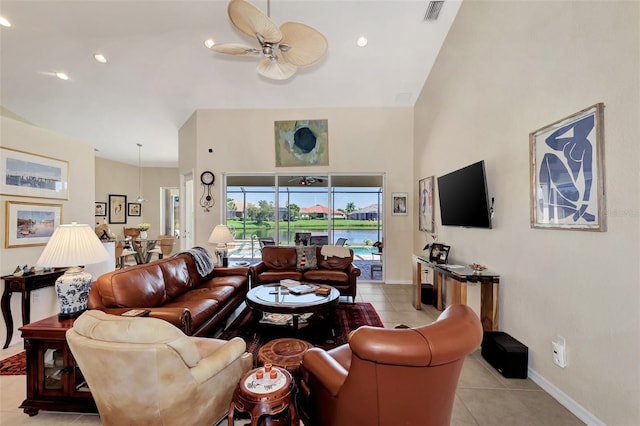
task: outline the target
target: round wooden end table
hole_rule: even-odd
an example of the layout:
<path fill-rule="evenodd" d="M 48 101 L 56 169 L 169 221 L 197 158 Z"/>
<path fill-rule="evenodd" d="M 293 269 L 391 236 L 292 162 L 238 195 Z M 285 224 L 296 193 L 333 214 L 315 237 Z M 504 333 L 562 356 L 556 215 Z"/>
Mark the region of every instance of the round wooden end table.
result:
<path fill-rule="evenodd" d="M 286 369 L 294 375 L 298 372 L 304 353 L 310 348 L 314 346 L 303 340 L 292 338 L 281 338 L 270 341 L 260 348 L 258 352 L 258 362 L 262 364 L 270 364 L 281 367 Z"/>
<path fill-rule="evenodd" d="M 250 413 L 252 426 L 257 426 L 261 417 L 265 415 L 271 416 L 281 414 L 288 410 L 288 415 L 291 426 L 299 426 L 299 419 L 294 404 L 293 396 L 294 384 L 291 374 L 285 369 L 273 365 L 270 369 L 276 372 L 276 378 L 271 378 L 270 373 L 264 366 L 250 371 L 244 375 L 235 391 L 230 405 L 228 417 L 228 426 L 233 426 L 235 411 Z M 258 378 L 260 374 L 262 374 L 262 378 Z"/>

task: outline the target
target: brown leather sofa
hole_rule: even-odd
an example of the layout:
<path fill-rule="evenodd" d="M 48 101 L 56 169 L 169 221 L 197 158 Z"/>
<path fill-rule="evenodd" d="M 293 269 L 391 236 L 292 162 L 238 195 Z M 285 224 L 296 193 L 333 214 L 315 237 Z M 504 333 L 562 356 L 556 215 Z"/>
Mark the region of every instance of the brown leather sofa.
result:
<path fill-rule="evenodd" d="M 149 310 L 149 316 L 162 319 L 171 323 L 188 335 L 197 336 L 204 336 L 223 323 L 245 298 L 248 288 L 248 268 L 214 268 L 212 272 L 204 277 L 200 276 L 194 258 L 187 253 L 176 256 L 118 270 L 100 276 L 92 286 L 89 294 L 88 307 L 117 315 L 132 309 L 140 309 Z"/>
<path fill-rule="evenodd" d="M 251 287 L 269 283 L 276 283 L 283 279 L 290 279 L 307 282 L 330 285 L 339 290 L 341 295 L 350 296 L 355 299 L 356 293 L 356 281 L 361 272 L 353 263 L 353 251 L 349 249 L 350 256 L 345 258 L 332 256 L 326 258 L 321 255 L 321 246 L 316 246 L 317 269 L 297 270 L 297 253 L 295 247 L 272 246 L 265 246 L 262 250 L 262 261 L 250 267 Z"/>
<path fill-rule="evenodd" d="M 300 370 L 300 388 L 302 400 L 299 411 L 304 424 L 308 426 L 344 426 L 449 425 L 458 381 L 465 357 L 480 346 L 483 333 L 480 318 L 466 305 L 450 305 L 440 316 L 436 322 L 421 327 L 401 329 L 388 329 L 365 326 L 359 328 L 351 334 L 348 343 L 328 351 L 312 347 L 304 355 Z"/>

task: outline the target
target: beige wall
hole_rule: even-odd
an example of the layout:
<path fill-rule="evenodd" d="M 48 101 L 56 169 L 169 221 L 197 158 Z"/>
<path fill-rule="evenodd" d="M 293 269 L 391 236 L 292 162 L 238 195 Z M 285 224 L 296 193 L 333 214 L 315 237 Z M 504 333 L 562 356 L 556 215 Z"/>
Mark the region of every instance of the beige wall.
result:
<path fill-rule="evenodd" d="M 331 172 L 385 173 L 385 266 L 386 281 L 393 283 L 409 283 L 411 279 L 411 245 L 406 243 L 412 238 L 414 196 L 410 196 L 408 208 L 411 214 L 407 216 L 392 216 L 390 210 L 390 197 L 392 192 L 410 192 L 413 187 L 413 177 L 411 160 L 413 145 L 413 116 L 411 108 L 364 108 L 320 109 L 301 110 L 201 110 L 196 112 L 180 131 L 180 171 L 187 171 L 194 168 L 196 177 L 195 244 L 207 247 L 207 239 L 214 226 L 220 223 L 225 203 L 221 203 L 223 173 L 303 173 L 307 174 Z M 328 119 L 329 167 L 275 167 L 274 121 L 306 119 Z M 209 214 L 196 205 L 203 188 L 199 183 L 199 174 L 205 170 L 212 170 L 216 176 L 215 194 L 216 206 Z"/>
<path fill-rule="evenodd" d="M 65 200 L 4 196 L 0 196 L 0 241 L 0 273 L 4 275 L 12 273 L 17 265 L 35 265 L 45 246 L 18 248 L 5 248 L 5 226 L 6 210 L 5 205 L 7 200 L 25 202 L 61 204 L 63 209 L 62 223 L 78 222 L 92 224 L 94 219 L 94 151 L 91 145 L 26 123 L 9 114 L 5 114 L 9 116 L 0 116 L 0 146 L 21 150 L 30 153 L 68 161 L 68 171 L 69 199 Z M 58 312 L 57 298 L 53 286 L 32 292 L 31 317 L 32 321 L 47 317 Z M 11 309 L 14 321 L 13 344 L 20 339 L 20 333 L 17 329 L 22 325 L 20 294 L 14 294 L 11 300 Z M 4 343 L 6 336 L 4 321 L 0 327 L 0 342 Z"/>
<path fill-rule="evenodd" d="M 437 176 L 482 159 L 486 162 L 490 195 L 495 197 L 496 214 L 492 231 L 439 226 L 440 240 L 452 244 L 451 260 L 457 263 L 482 262 L 501 274 L 500 296 L 501 328 L 528 345 L 531 376 L 590 424 L 628 425 L 640 424 L 640 362 L 640 273 L 639 129 L 640 105 L 640 2 L 540 2 L 468 1 L 463 4 L 415 108 L 415 182 L 424 176 Z M 603 233 L 530 229 L 529 221 L 529 132 L 599 102 L 605 103 L 605 182 L 608 231 Z M 567 339 L 568 367 L 561 369 L 552 363 L 551 343 L 559 334 Z M 420 250 L 426 237 L 415 231 L 414 250 Z"/>
<path fill-rule="evenodd" d="M 142 167 L 142 194 L 145 200 L 142 204 L 141 217 L 127 216 L 127 224 L 110 224 L 111 231 L 118 235 L 123 235 L 123 226 L 133 227 L 143 222 L 150 223 L 149 237 L 155 237 L 160 234 L 160 187 L 179 187 L 178 168 L 164 168 Z M 95 171 L 96 179 L 95 202 L 109 202 L 109 194 L 126 195 L 128 203 L 135 203 L 139 192 L 138 177 L 138 166 L 113 161 L 100 158 L 96 158 L 95 163 L 96 167 Z M 96 217 L 95 223 L 102 223 L 103 218 Z M 108 216 L 103 219 L 108 221 Z"/>

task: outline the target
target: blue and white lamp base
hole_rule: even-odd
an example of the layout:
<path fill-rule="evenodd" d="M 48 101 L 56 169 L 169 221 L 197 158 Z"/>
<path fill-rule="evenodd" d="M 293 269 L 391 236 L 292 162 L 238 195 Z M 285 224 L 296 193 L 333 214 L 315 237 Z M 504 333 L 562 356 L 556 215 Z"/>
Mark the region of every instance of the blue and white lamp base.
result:
<path fill-rule="evenodd" d="M 56 280 L 55 286 L 60 308 L 59 318 L 70 318 L 78 316 L 87 309 L 88 296 L 92 280 L 92 276 L 81 267 L 74 267 L 68 269 L 65 273 Z"/>

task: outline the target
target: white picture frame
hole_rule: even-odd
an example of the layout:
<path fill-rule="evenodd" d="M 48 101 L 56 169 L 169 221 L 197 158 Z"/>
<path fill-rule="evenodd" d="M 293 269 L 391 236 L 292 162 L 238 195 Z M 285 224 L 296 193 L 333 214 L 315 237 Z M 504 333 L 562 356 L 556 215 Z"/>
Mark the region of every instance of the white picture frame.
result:
<path fill-rule="evenodd" d="M 407 208 L 408 200 L 408 192 L 393 192 L 392 195 L 392 201 L 391 205 L 392 209 L 392 215 L 397 215 L 404 216 L 408 215 L 408 206 Z"/>

